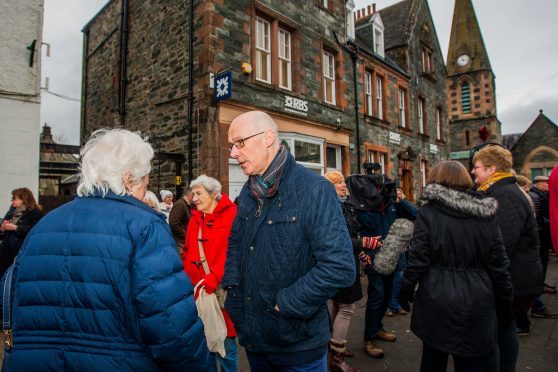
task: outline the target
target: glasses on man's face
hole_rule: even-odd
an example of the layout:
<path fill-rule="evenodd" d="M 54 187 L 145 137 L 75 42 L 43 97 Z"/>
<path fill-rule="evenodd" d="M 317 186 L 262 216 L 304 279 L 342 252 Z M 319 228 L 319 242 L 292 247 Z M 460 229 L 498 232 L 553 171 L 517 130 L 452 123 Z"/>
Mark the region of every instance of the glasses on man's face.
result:
<path fill-rule="evenodd" d="M 245 145 L 245 141 L 247 141 L 249 139 L 259 135 L 265 133 L 265 131 L 261 131 L 263 132 L 260 132 L 250 136 L 236 140 L 232 143 L 227 144 L 229 148 L 229 152 L 233 152 L 232 151 L 233 146 L 239 149 L 243 148 Z"/>
<path fill-rule="evenodd" d="M 486 168 L 486 166 L 482 165 L 478 165 L 480 166 L 475 166 L 471 169 L 475 170 L 479 168 Z"/>

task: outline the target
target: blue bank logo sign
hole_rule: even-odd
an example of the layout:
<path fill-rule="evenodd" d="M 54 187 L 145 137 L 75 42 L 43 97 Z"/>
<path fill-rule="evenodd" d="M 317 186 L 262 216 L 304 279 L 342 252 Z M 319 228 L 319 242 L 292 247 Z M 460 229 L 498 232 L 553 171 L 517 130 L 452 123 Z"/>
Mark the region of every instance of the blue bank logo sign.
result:
<path fill-rule="evenodd" d="M 214 80 L 215 84 L 214 94 L 213 99 L 214 97 L 214 102 L 218 102 L 230 98 L 232 95 L 232 71 L 228 71 L 214 76 Z"/>

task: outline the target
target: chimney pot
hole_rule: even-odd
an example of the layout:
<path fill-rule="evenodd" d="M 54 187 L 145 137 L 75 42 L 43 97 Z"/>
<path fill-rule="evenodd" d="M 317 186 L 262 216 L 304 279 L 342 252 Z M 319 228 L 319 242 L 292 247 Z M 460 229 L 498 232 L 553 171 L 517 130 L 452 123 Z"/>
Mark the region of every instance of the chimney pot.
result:
<path fill-rule="evenodd" d="M 371 15 L 371 7 L 369 4 L 367 7 L 367 16 Z"/>
<path fill-rule="evenodd" d="M 374 2 L 372 5 L 372 12 L 375 13 L 376 11 L 376 5 Z"/>

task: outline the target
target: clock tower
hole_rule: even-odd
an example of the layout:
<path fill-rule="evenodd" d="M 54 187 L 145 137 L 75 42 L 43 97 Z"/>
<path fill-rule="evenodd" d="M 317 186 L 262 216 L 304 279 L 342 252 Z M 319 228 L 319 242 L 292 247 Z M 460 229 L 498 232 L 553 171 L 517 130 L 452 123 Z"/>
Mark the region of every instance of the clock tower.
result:
<path fill-rule="evenodd" d="M 446 83 L 448 102 L 448 114 L 450 134 L 451 158 L 468 163 L 468 150 L 473 146 L 486 142 L 496 142 L 501 143 L 501 124 L 497 117 L 495 77 L 491 67 L 487 52 L 471 0 L 455 0 L 455 5 L 447 59 L 447 79 Z"/>

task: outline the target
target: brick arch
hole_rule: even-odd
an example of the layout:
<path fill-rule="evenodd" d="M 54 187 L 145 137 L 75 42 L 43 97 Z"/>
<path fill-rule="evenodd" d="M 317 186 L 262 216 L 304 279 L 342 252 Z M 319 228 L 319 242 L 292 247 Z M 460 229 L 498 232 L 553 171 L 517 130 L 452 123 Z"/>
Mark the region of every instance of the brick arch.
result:
<path fill-rule="evenodd" d="M 546 146 L 539 146 L 529 152 L 527 156 L 525 158 L 522 165 L 521 166 L 521 173 L 529 177 L 531 169 L 534 168 L 538 168 L 538 166 L 534 167 L 531 165 L 539 165 L 539 163 L 537 163 L 530 165 L 531 159 L 533 158 L 539 153 L 543 151 L 548 152 L 554 155 L 558 161 L 558 151 L 550 147 Z"/>

